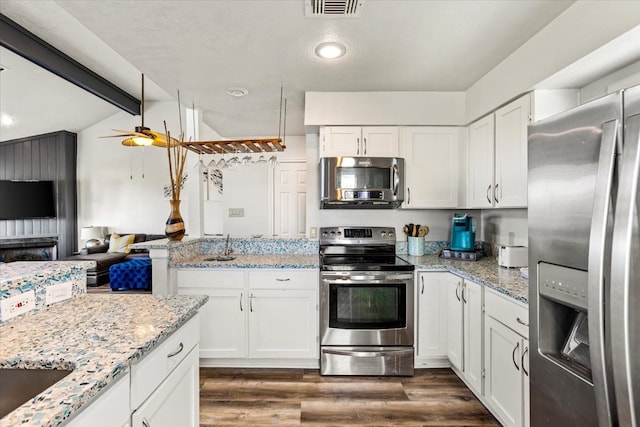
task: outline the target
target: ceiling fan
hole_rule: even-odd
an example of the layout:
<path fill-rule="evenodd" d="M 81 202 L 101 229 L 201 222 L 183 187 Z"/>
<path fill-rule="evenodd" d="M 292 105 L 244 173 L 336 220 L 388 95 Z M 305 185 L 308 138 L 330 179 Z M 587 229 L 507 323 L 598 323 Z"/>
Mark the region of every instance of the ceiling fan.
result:
<path fill-rule="evenodd" d="M 141 102 L 141 126 L 136 126 L 134 131 L 111 129 L 116 132 L 120 132 L 120 134 L 101 137 L 103 138 L 126 137 L 122 142 L 122 145 L 134 147 L 137 146 L 147 146 L 151 145 L 159 147 L 167 147 L 167 139 L 164 134 L 154 131 L 149 128 L 144 126 L 144 75 L 143 73 L 141 83 L 142 87 Z M 174 138 L 170 138 L 170 145 L 175 146 L 180 143 Z"/>

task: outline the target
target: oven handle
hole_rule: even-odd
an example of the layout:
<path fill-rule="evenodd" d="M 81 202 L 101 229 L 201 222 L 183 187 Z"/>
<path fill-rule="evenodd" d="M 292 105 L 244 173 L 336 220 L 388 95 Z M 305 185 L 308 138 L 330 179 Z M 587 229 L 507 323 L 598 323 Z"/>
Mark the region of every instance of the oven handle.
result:
<path fill-rule="evenodd" d="M 413 274 L 407 275 L 364 275 L 352 276 L 330 277 L 321 277 L 322 281 L 331 284 L 341 284 L 360 283 L 364 282 L 369 283 L 404 283 L 409 280 L 413 280 Z"/>
<path fill-rule="evenodd" d="M 382 357 L 387 356 L 391 353 L 400 353 L 409 352 L 412 350 L 410 349 L 390 349 L 382 351 L 369 351 L 361 352 L 362 351 L 345 350 L 323 349 L 322 352 L 326 354 L 340 355 L 343 356 L 366 357 Z"/>

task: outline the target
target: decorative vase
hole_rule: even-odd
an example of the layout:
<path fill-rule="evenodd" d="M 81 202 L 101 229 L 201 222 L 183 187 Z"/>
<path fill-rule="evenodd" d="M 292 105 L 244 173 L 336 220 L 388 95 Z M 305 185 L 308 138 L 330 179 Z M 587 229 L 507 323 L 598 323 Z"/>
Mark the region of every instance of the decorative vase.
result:
<path fill-rule="evenodd" d="M 185 227 L 183 219 L 180 213 L 180 200 L 170 200 L 171 212 L 169 217 L 166 223 L 165 234 L 170 241 L 178 241 L 182 240 L 185 234 Z"/>

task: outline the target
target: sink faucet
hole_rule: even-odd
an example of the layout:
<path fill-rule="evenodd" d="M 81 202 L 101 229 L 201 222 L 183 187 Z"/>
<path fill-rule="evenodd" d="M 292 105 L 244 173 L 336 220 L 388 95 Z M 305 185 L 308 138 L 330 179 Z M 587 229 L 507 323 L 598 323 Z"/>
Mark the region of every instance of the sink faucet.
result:
<path fill-rule="evenodd" d="M 229 234 L 227 234 L 226 241 L 225 249 L 224 254 L 226 256 L 230 255 L 233 251 L 229 246 Z"/>

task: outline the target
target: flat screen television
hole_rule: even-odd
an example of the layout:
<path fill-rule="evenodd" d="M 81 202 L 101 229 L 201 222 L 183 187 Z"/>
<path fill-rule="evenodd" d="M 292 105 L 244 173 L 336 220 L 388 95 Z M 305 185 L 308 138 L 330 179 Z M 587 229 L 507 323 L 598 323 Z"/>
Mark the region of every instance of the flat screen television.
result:
<path fill-rule="evenodd" d="M 19 219 L 52 218 L 56 216 L 55 204 L 54 185 L 53 181 L 20 181 L 0 180 L 0 220 Z"/>

